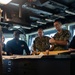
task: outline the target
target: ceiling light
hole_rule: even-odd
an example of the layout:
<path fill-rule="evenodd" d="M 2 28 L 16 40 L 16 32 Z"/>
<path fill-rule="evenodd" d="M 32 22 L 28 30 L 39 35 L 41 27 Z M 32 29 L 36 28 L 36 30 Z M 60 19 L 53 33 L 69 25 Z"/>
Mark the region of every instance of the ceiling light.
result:
<path fill-rule="evenodd" d="M 12 27 L 14 28 L 18 28 L 17 29 L 21 27 L 18 25 L 13 24 L 16 25 Z"/>
<path fill-rule="evenodd" d="M 43 16 L 47 16 L 45 14 L 41 13 L 40 12 L 40 16 L 45 17 Z"/>
<path fill-rule="evenodd" d="M 8 23 L 0 22 L 0 24 L 3 24 L 8 25 Z"/>
<path fill-rule="evenodd" d="M 11 1 L 13 0 L 0 0 L 0 4 L 7 4 Z"/>
<path fill-rule="evenodd" d="M 48 19 L 44 19 L 49 22 L 54 22 L 56 20 Z"/>
<path fill-rule="evenodd" d="M 22 25 L 13 24 L 13 28 L 20 29 L 18 28 L 30 29 L 31 29 L 31 27 L 21 26 Z"/>
<path fill-rule="evenodd" d="M 30 19 L 35 20 L 39 20 L 41 19 L 36 17 L 30 16 Z"/>
<path fill-rule="evenodd" d="M 73 15 L 75 15 L 75 13 L 68 10 L 65 10 L 66 13 Z"/>
<path fill-rule="evenodd" d="M 39 27 L 37 25 L 33 24 L 30 25 L 33 27 Z"/>
<path fill-rule="evenodd" d="M 13 29 L 13 27 L 8 27 L 8 30 L 12 31 Z"/>
<path fill-rule="evenodd" d="M 30 31 L 31 27 L 21 26 L 21 27 L 25 29 L 29 29 Z"/>
<path fill-rule="evenodd" d="M 10 3 L 10 4 L 15 6 L 19 6 L 19 4 L 15 3 L 11 2 L 13 3 Z"/>
<path fill-rule="evenodd" d="M 46 22 L 37 21 L 37 23 L 42 24 L 46 24 Z"/>
<path fill-rule="evenodd" d="M 55 17 L 64 18 L 66 18 L 64 16 L 56 14 L 54 14 Z"/>

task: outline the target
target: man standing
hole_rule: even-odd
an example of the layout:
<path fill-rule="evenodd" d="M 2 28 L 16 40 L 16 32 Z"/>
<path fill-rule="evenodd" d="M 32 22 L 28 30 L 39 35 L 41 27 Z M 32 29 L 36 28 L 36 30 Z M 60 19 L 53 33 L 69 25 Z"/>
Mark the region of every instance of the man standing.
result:
<path fill-rule="evenodd" d="M 2 55 L 6 55 L 5 46 L 4 40 L 5 42 L 5 38 L 2 34 Z"/>
<path fill-rule="evenodd" d="M 23 50 L 25 50 L 27 55 L 30 55 L 30 52 L 28 47 L 26 43 L 24 42 L 26 41 L 19 40 L 19 37 L 20 35 L 18 31 L 15 31 L 14 34 L 14 38 L 11 40 L 7 42 L 6 46 L 6 50 L 8 55 L 14 55 L 12 54 L 22 55 L 23 54 Z"/>
<path fill-rule="evenodd" d="M 75 37 L 74 35 L 70 43 L 68 48 L 69 48 L 70 51 L 75 51 Z"/>
<path fill-rule="evenodd" d="M 48 41 L 52 44 L 52 46 L 50 50 L 66 50 L 68 46 L 69 40 L 71 35 L 69 31 L 65 29 L 62 29 L 61 25 L 62 27 L 62 23 L 58 21 L 55 21 L 54 24 L 55 29 L 56 27 L 57 33 L 54 35 L 55 36 Z"/>
<path fill-rule="evenodd" d="M 51 38 L 48 37 L 43 35 L 43 30 L 44 29 L 40 28 L 38 30 L 38 35 L 35 39 L 33 43 L 33 50 L 36 51 L 41 51 L 39 52 L 45 51 L 50 49 L 49 39 Z"/>

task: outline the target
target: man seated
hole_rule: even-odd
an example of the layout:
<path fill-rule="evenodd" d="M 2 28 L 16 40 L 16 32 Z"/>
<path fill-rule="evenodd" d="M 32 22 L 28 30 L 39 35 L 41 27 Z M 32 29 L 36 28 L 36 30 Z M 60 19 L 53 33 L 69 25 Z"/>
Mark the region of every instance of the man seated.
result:
<path fill-rule="evenodd" d="M 14 34 L 14 38 L 11 40 L 7 42 L 6 46 L 6 50 L 8 55 L 14 55 L 12 54 L 22 55 L 23 54 L 23 50 L 25 50 L 27 55 L 30 55 L 30 52 L 28 47 L 25 41 L 19 40 L 19 35 L 20 35 L 18 31 L 15 31 Z"/>

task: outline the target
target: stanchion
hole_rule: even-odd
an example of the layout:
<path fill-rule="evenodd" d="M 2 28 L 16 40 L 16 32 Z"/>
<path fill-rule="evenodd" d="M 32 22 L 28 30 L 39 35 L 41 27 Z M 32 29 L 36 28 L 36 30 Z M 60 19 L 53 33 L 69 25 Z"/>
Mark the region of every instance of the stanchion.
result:
<path fill-rule="evenodd" d="M 0 75 L 2 75 L 2 58 L 1 47 L 1 43 L 0 45 Z"/>
<path fill-rule="evenodd" d="M 0 75 L 2 75 L 2 34 L 1 25 L 0 28 Z"/>

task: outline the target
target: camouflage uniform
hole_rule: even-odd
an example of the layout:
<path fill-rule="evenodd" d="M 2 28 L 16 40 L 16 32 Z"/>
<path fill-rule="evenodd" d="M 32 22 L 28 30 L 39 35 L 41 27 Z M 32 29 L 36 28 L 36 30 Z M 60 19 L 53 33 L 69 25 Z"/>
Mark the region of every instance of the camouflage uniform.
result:
<path fill-rule="evenodd" d="M 67 30 L 62 29 L 62 32 L 60 34 L 58 33 L 55 34 L 53 38 L 56 40 L 61 41 L 68 41 L 68 43 L 71 36 L 70 32 Z M 67 44 L 66 46 L 62 45 L 54 44 L 54 50 L 66 50 L 67 48 Z"/>
<path fill-rule="evenodd" d="M 33 43 L 33 46 L 34 50 L 43 51 L 48 50 L 50 47 L 49 40 L 50 38 L 46 36 L 41 37 L 43 38 L 37 37 L 36 37 Z"/>

